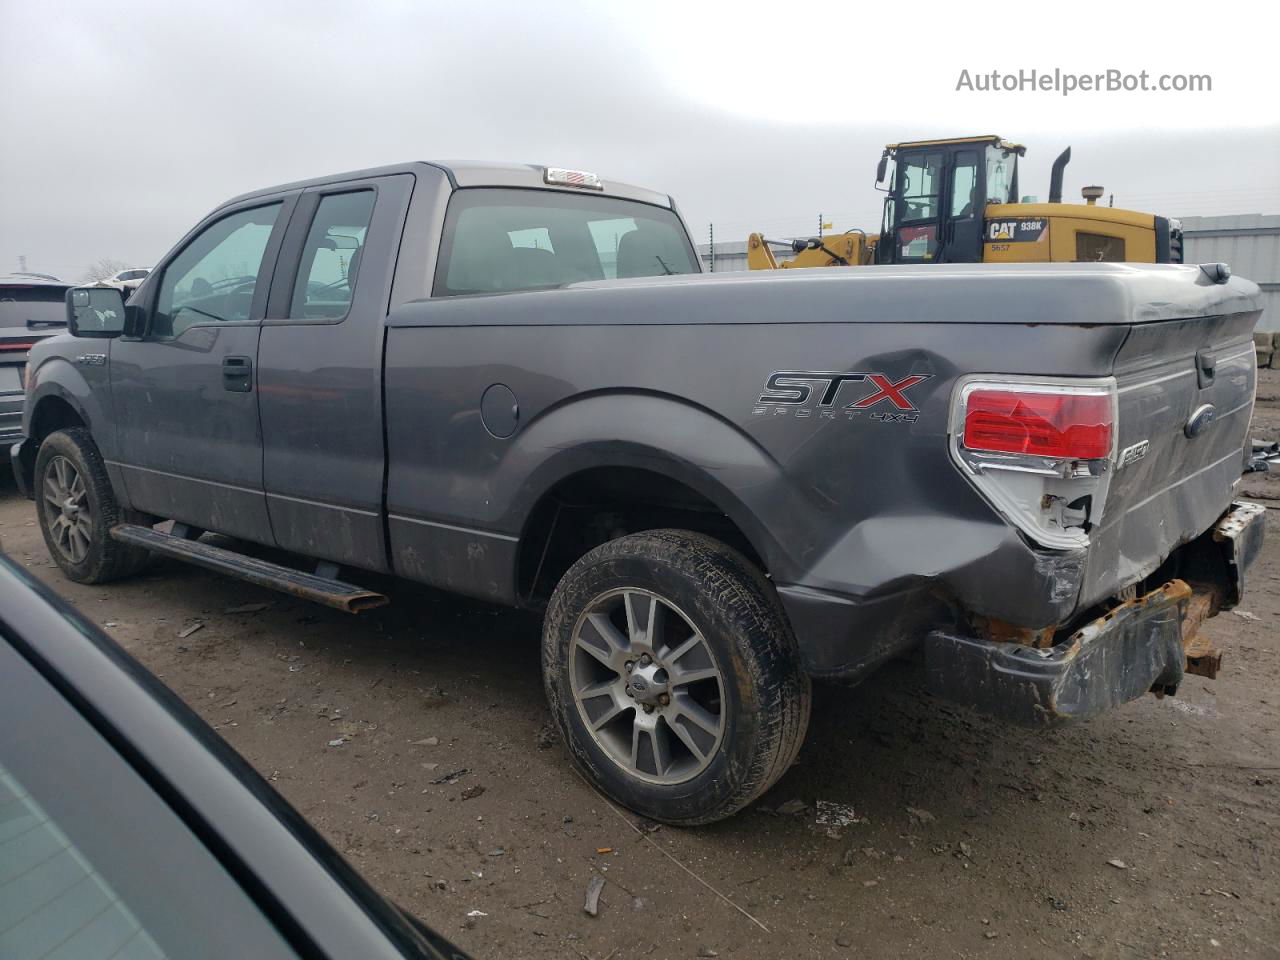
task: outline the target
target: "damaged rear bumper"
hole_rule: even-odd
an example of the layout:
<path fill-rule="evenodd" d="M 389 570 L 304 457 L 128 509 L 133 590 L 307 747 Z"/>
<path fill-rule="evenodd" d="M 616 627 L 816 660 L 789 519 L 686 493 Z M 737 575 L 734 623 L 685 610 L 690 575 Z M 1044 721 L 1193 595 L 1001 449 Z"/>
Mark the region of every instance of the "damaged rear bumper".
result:
<path fill-rule="evenodd" d="M 1220 658 L 1198 631 L 1203 619 L 1240 601 L 1246 570 L 1261 550 L 1266 509 L 1254 504 L 1235 503 L 1207 535 L 1221 555 L 1212 582 L 1174 580 L 1116 607 L 1072 633 L 1063 643 L 1043 648 L 944 631 L 932 631 L 924 643 L 927 678 L 931 692 L 1017 724 L 1049 726 L 1090 718 L 1148 692 L 1174 693 L 1185 672 L 1215 676 Z"/>

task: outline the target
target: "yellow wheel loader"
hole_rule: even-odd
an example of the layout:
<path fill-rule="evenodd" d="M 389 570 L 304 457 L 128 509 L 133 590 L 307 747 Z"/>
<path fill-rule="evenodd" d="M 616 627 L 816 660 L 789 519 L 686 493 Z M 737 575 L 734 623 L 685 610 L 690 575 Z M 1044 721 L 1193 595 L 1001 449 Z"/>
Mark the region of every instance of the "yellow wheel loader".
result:
<path fill-rule="evenodd" d="M 884 211 L 879 236 L 856 230 L 809 239 L 773 241 L 756 232 L 748 239 L 748 265 L 754 269 L 913 263 L 1030 262 L 1104 261 L 1162 263 L 1183 261 L 1180 223 L 1162 216 L 1098 205 L 1104 188 L 1092 185 L 1082 189 L 1085 204 L 1062 203 L 1063 172 L 1072 155 L 1069 146 L 1053 164 L 1047 204 L 1026 196 L 1019 201 L 1017 161 L 1026 148 L 993 135 L 888 144 L 877 167 L 876 188 L 885 190 Z M 778 262 L 771 246 L 789 247 L 795 258 Z"/>

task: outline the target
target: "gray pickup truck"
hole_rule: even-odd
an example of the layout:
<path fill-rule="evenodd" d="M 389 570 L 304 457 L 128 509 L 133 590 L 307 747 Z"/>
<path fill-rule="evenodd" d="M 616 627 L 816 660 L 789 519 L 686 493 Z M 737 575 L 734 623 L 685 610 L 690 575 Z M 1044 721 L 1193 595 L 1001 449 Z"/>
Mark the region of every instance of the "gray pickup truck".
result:
<path fill-rule="evenodd" d="M 98 583 L 136 571 L 157 552 L 355 611 L 387 600 L 340 578 L 372 570 L 498 603 L 545 610 L 541 660 L 551 708 L 577 765 L 611 797 L 658 820 L 689 825 L 730 815 L 769 787 L 793 762 L 808 723 L 811 677 L 859 681 L 892 657 L 918 655 L 930 690 L 1014 722 L 1043 726 L 1086 718 L 1146 693 L 1173 694 L 1187 671 L 1213 676 L 1220 660 L 1198 629 L 1203 619 L 1235 604 L 1264 530 L 1261 507 L 1235 502 L 1256 384 L 1251 332 L 1261 310 L 1258 288 L 1221 265 L 972 265 L 706 275 L 670 197 L 556 168 L 415 163 L 302 182 L 246 194 L 219 207 L 183 238 L 126 304 L 114 289 L 80 288 L 67 293 L 68 331 L 31 349 L 22 441 L 11 457 L 57 564 L 73 580 Z M 243 542 L 282 549 L 303 560 L 277 565 Z"/>

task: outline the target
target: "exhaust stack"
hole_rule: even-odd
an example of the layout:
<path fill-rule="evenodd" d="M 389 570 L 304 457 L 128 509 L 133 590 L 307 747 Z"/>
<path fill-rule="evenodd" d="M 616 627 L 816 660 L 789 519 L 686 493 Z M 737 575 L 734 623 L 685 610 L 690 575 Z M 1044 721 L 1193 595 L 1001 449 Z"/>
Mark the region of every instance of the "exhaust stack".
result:
<path fill-rule="evenodd" d="M 1054 162 L 1052 167 L 1048 203 L 1062 203 L 1063 178 L 1064 170 L 1071 157 L 1071 148 L 1067 147 Z"/>

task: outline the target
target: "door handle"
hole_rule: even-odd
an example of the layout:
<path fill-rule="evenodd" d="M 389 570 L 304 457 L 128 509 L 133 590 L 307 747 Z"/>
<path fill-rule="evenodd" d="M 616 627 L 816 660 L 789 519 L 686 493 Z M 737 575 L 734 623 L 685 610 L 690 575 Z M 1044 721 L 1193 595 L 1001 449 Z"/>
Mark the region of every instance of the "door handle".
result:
<path fill-rule="evenodd" d="M 1212 385 L 1216 375 L 1216 358 L 1214 354 L 1208 351 L 1199 351 L 1196 355 L 1196 362 L 1198 386 L 1202 389 Z"/>
<path fill-rule="evenodd" d="M 228 356 L 223 359 L 222 366 L 224 389 L 233 392 L 250 392 L 252 388 L 252 363 L 251 358 L 243 356 Z"/>

